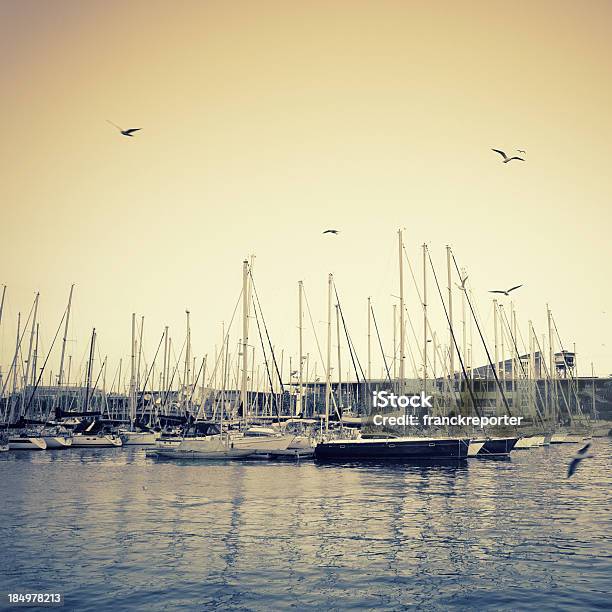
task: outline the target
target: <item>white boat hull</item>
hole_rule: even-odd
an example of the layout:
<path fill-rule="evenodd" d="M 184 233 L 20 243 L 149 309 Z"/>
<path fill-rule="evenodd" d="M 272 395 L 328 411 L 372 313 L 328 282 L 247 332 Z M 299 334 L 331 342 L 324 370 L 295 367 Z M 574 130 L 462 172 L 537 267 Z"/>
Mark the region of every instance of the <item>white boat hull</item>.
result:
<path fill-rule="evenodd" d="M 154 432 L 121 432 L 127 439 L 124 443 L 124 445 L 156 445 L 156 436 Z"/>
<path fill-rule="evenodd" d="M 239 449 L 250 450 L 254 452 L 264 453 L 268 451 L 278 451 L 287 450 L 296 437 L 290 434 L 283 434 L 276 436 L 253 436 L 235 437 L 231 439 L 234 448 Z"/>
<path fill-rule="evenodd" d="M 238 459 L 247 457 L 255 453 L 255 450 L 235 448 L 230 440 L 228 445 L 227 439 L 223 439 L 219 436 L 211 436 L 198 439 L 186 439 L 182 441 L 177 445 L 164 448 L 158 448 L 151 453 L 158 457 L 166 458 L 208 460 L 231 459 Z"/>
<path fill-rule="evenodd" d="M 45 440 L 47 449 L 57 449 L 64 448 L 72 446 L 72 437 L 56 436 L 46 436 L 46 435 L 42 437 Z"/>
<path fill-rule="evenodd" d="M 75 434 L 73 437 L 72 447 L 80 448 L 83 447 L 119 447 L 123 445 L 122 441 L 118 436 L 112 435 L 101 435 Z"/>
<path fill-rule="evenodd" d="M 48 447 L 43 437 L 15 437 L 9 439 L 9 450 L 44 450 Z"/>

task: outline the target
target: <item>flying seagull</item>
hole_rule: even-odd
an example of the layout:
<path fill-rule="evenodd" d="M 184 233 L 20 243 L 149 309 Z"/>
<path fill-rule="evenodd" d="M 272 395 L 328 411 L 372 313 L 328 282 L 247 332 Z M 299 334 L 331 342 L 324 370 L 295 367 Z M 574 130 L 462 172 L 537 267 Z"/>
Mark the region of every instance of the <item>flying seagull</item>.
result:
<path fill-rule="evenodd" d="M 518 153 L 522 154 L 526 154 L 526 151 L 524 150 L 517 150 Z"/>
<path fill-rule="evenodd" d="M 339 232 L 339 230 L 333 229 L 328 229 L 324 231 L 323 234 L 330 234 L 337 235 Z"/>
<path fill-rule="evenodd" d="M 109 120 L 107 120 L 107 122 L 115 127 L 119 130 L 122 135 L 130 137 L 133 137 L 135 132 L 139 131 L 142 129 L 140 128 L 132 128 L 125 130 L 124 130 L 119 126 Z"/>
<path fill-rule="evenodd" d="M 522 158 L 517 156 L 508 157 L 504 151 L 496 149 L 492 149 L 492 151 L 499 153 L 504 159 L 503 158 L 503 163 L 507 163 L 513 160 L 526 161 Z"/>
<path fill-rule="evenodd" d="M 492 290 L 488 292 L 493 293 L 503 294 L 508 297 L 510 293 L 511 292 L 523 286 L 522 283 L 521 285 L 515 286 L 507 290 Z"/>
<path fill-rule="evenodd" d="M 578 451 L 569 465 L 567 474 L 567 478 L 569 478 L 576 472 L 577 468 L 581 461 L 587 458 L 591 458 L 594 456 L 591 454 L 586 454 L 591 445 L 590 441 L 583 447 Z"/>
<path fill-rule="evenodd" d="M 466 289 L 465 284 L 468 278 L 468 276 L 464 277 L 466 278 L 461 279 L 461 283 L 460 285 L 456 283 L 455 283 L 458 288 L 462 291 L 465 291 Z"/>

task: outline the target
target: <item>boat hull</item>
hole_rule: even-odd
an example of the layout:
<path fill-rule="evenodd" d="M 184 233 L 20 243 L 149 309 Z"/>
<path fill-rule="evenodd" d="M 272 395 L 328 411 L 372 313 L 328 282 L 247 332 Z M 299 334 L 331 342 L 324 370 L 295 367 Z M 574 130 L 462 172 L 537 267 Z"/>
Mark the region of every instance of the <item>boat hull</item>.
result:
<path fill-rule="evenodd" d="M 382 440 L 374 439 L 341 440 L 319 443 L 315 449 L 315 459 L 320 460 L 370 459 L 462 459 L 467 457 L 470 442 L 470 438 L 454 439 L 415 438 L 409 439 L 391 438 Z"/>
<path fill-rule="evenodd" d="M 137 445 L 141 446 L 146 445 L 155 445 L 157 440 L 154 432 L 121 432 L 126 438 L 123 445 Z"/>
<path fill-rule="evenodd" d="M 16 437 L 12 438 L 9 438 L 9 450 L 45 450 L 47 447 L 47 445 L 44 438 L 40 437 Z"/>
<path fill-rule="evenodd" d="M 248 436 L 232 438 L 231 442 L 234 448 L 244 450 L 249 450 L 253 452 L 264 453 L 271 451 L 280 451 L 287 450 L 296 437 L 292 435 L 280 435 L 278 436 Z"/>
<path fill-rule="evenodd" d="M 254 455 L 253 451 L 234 449 L 229 449 L 218 451 L 211 451 L 183 450 L 176 447 L 172 448 L 151 450 L 150 454 L 157 457 L 175 459 L 198 460 L 227 460 L 242 459 Z"/>
<path fill-rule="evenodd" d="M 122 440 L 117 436 L 111 435 L 103 435 L 99 436 L 95 435 L 79 434 L 75 434 L 73 437 L 72 448 L 93 448 L 116 447 L 121 447 L 123 444 Z"/>
<path fill-rule="evenodd" d="M 66 448 L 72 446 L 72 437 L 56 436 L 43 436 L 47 446 L 45 447 L 48 449 L 57 449 Z"/>
<path fill-rule="evenodd" d="M 500 456 L 508 455 L 514 448 L 519 438 L 515 437 L 513 438 L 490 438 L 483 441 L 484 443 L 477 455 L 477 457 Z"/>

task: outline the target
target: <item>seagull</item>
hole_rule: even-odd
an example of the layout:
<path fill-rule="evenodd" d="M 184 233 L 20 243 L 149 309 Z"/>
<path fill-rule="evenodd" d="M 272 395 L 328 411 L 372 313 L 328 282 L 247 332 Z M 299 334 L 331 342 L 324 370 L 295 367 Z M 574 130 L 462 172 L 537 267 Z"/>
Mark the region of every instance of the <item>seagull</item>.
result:
<path fill-rule="evenodd" d="M 518 153 L 524 154 L 527 152 L 524 150 L 517 150 Z"/>
<path fill-rule="evenodd" d="M 567 478 L 569 478 L 575 473 L 580 462 L 584 459 L 589 458 L 593 458 L 593 454 L 586 454 L 592 443 L 589 442 L 577 452 L 573 459 L 569 465 L 567 474 Z"/>
<path fill-rule="evenodd" d="M 464 277 L 466 278 L 461 279 L 461 283 L 460 285 L 456 283 L 455 283 L 458 288 L 462 291 L 465 291 L 466 289 L 465 284 L 468 278 L 468 276 Z"/>
<path fill-rule="evenodd" d="M 522 283 L 521 285 L 515 286 L 507 290 L 492 290 L 488 292 L 493 293 L 503 294 L 508 297 L 510 293 L 511 292 L 523 286 Z"/>
<path fill-rule="evenodd" d="M 115 127 L 119 130 L 122 135 L 130 137 L 133 137 L 135 132 L 139 131 L 142 129 L 140 128 L 132 128 L 125 130 L 124 130 L 119 126 L 109 120 L 107 120 L 107 122 Z"/>
<path fill-rule="evenodd" d="M 517 156 L 508 157 L 504 151 L 496 149 L 492 149 L 492 151 L 499 153 L 504 159 L 503 158 L 503 163 L 507 163 L 513 160 L 526 161 L 522 158 Z"/>
<path fill-rule="evenodd" d="M 339 232 L 339 230 L 333 229 L 328 229 L 324 231 L 323 234 L 330 234 L 337 235 Z"/>

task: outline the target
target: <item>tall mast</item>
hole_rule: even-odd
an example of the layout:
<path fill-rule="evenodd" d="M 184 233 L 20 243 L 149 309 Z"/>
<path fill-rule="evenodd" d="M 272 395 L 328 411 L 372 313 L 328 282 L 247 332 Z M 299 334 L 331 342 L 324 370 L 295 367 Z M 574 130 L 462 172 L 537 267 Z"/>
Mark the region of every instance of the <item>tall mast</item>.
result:
<path fill-rule="evenodd" d="M 24 385 L 23 392 L 21 396 L 21 410 L 23 410 L 25 399 L 25 395 L 27 392 L 27 386 L 29 383 L 29 379 L 33 346 L 36 330 L 36 322 L 39 298 L 39 294 L 37 291 L 34 302 L 34 309 L 30 333 L 27 361 L 26 370 L 24 374 L 23 387 Z"/>
<path fill-rule="evenodd" d="M 183 401 L 188 396 L 189 392 L 191 360 L 191 356 L 190 337 L 190 311 L 186 309 L 186 330 L 185 353 L 184 370 L 183 383 Z"/>
<path fill-rule="evenodd" d="M 88 362 L 87 374 L 86 393 L 85 399 L 84 412 L 88 412 L 89 405 L 90 399 L 90 390 L 91 386 L 93 365 L 95 347 L 96 331 L 93 327 L 92 334 L 90 344 L 90 352 Z"/>
<path fill-rule="evenodd" d="M 393 379 L 395 380 L 397 377 L 397 316 L 397 305 L 393 303 Z"/>
<path fill-rule="evenodd" d="M 464 362 L 467 364 L 467 371 L 470 372 L 470 366 L 468 357 L 467 346 L 467 334 L 466 311 L 466 294 L 467 288 L 464 286 L 461 292 L 462 320 L 462 349 Z M 462 275 L 459 281 L 463 283 L 463 279 L 466 278 L 466 273 L 465 269 L 462 269 Z"/>
<path fill-rule="evenodd" d="M 136 413 L 136 408 L 135 404 L 136 396 L 136 388 L 135 390 L 136 380 L 136 330 L 135 313 L 132 313 L 131 324 L 131 351 L 130 374 L 129 401 L 130 429 L 133 429 Z"/>
<path fill-rule="evenodd" d="M 367 335 L 367 355 L 368 359 L 367 368 L 367 372 L 368 380 L 371 380 L 372 376 L 371 375 L 371 297 L 368 297 L 368 312 Z"/>
<path fill-rule="evenodd" d="M 138 346 L 138 357 L 136 371 L 136 391 L 137 395 L 141 391 L 140 387 L 141 383 L 140 379 L 141 377 L 141 364 L 143 349 L 143 341 L 144 319 L 144 314 L 141 318 L 141 323 L 139 335 Z M 146 387 L 146 380 L 145 385 Z M 145 366 L 146 369 L 146 363 Z"/>
<path fill-rule="evenodd" d="M 495 369 L 499 372 L 499 350 L 498 327 L 499 329 L 498 320 L 498 306 L 497 299 L 493 299 L 493 306 L 494 338 Z M 495 404 L 496 408 L 496 413 L 499 413 L 500 398 L 499 385 L 496 385 L 496 400 Z"/>
<path fill-rule="evenodd" d="M 447 245 L 446 247 L 447 255 L 447 270 L 448 292 L 448 305 L 449 327 L 449 349 L 450 365 L 449 370 L 451 379 L 454 379 L 455 370 L 454 361 L 454 349 L 453 328 L 452 285 L 451 262 L 451 247 Z"/>
<path fill-rule="evenodd" d="M 549 351 L 549 375 L 552 392 L 551 405 L 551 411 L 554 415 L 554 422 L 556 427 L 557 414 L 556 397 L 556 376 L 554 360 L 554 343 L 552 327 L 552 314 L 547 304 L 548 337 Z"/>
<path fill-rule="evenodd" d="M 303 282 L 300 280 L 298 284 L 298 319 L 299 341 L 299 349 L 298 380 L 299 413 L 303 413 L 303 409 L 302 405 L 303 399 L 303 359 L 304 361 L 303 352 Z M 296 416 L 298 413 L 298 407 L 296 403 Z"/>
<path fill-rule="evenodd" d="M 399 375 L 399 394 L 403 393 L 405 372 L 405 344 L 404 321 L 404 295 L 403 272 L 403 244 L 402 231 L 400 228 L 398 231 L 399 269 L 400 318 L 399 332 L 400 334 L 400 352 Z"/>
<path fill-rule="evenodd" d="M 423 315 L 424 319 L 423 334 L 424 334 L 423 341 L 423 390 L 426 395 L 427 393 L 427 378 L 428 374 L 427 367 L 428 328 L 427 327 L 428 324 L 427 309 L 427 246 L 424 242 L 422 246 L 423 254 Z"/>
<path fill-rule="evenodd" d="M 327 329 L 327 350 L 326 373 L 326 384 L 325 407 L 325 431 L 327 432 L 329 428 L 330 400 L 331 398 L 331 329 L 332 307 L 332 291 L 333 275 L 330 273 L 328 277 L 328 296 Z"/>
<path fill-rule="evenodd" d="M 62 385 L 64 381 L 64 366 L 65 352 L 67 340 L 71 308 L 72 296 L 73 296 L 74 284 L 72 284 L 70 290 L 65 323 L 64 328 L 64 332 L 63 336 L 59 370 L 58 379 L 58 386 Z"/>
<path fill-rule="evenodd" d="M 335 306 L 336 320 L 337 342 L 337 353 L 338 375 L 337 398 L 338 396 L 340 409 L 342 409 L 343 405 L 342 394 L 342 380 L 341 357 L 340 334 L 340 327 L 339 306 L 337 303 Z"/>
<path fill-rule="evenodd" d="M 248 278 L 249 270 L 248 259 L 243 261 L 243 311 L 242 316 L 243 320 L 242 341 L 242 365 L 241 394 L 242 416 L 246 420 L 248 409 L 247 391 L 248 373 L 248 355 L 247 351 L 248 343 L 248 325 L 249 303 Z"/>
<path fill-rule="evenodd" d="M 164 345 L 163 366 L 161 380 L 161 390 L 162 396 L 166 393 L 167 377 L 168 351 L 168 326 L 165 326 L 164 331 Z"/>

